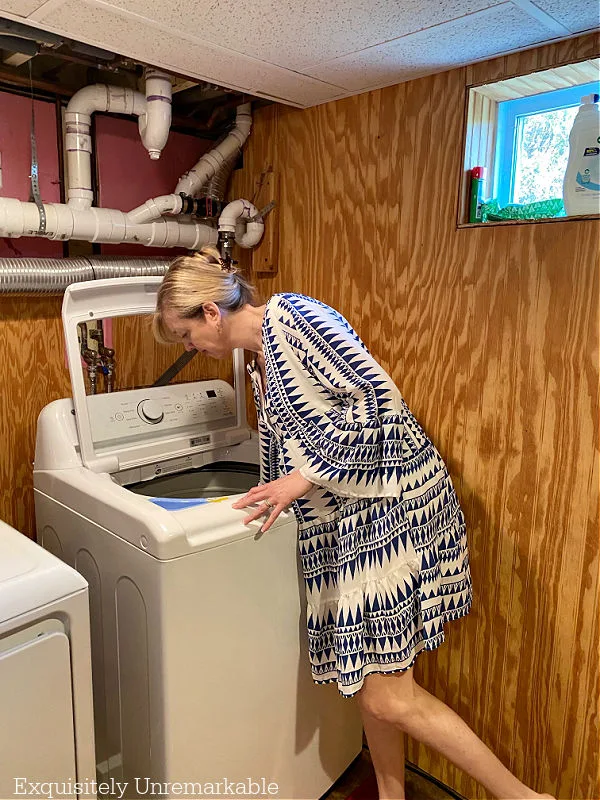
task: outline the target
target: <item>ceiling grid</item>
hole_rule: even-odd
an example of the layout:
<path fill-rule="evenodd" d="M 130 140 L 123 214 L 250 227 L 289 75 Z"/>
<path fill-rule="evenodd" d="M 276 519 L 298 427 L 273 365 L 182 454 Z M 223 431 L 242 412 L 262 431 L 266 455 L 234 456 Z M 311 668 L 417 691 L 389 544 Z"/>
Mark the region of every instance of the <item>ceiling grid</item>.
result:
<path fill-rule="evenodd" d="M 393 0 L 339 0 L 327 3 L 320 0 L 216 0 L 200 3 L 193 0 L 0 0 L 0 15 L 18 21 L 199 80 L 300 107 L 308 107 L 332 100 L 435 73 L 597 29 L 600 25 L 600 12 L 597 0 Z"/>

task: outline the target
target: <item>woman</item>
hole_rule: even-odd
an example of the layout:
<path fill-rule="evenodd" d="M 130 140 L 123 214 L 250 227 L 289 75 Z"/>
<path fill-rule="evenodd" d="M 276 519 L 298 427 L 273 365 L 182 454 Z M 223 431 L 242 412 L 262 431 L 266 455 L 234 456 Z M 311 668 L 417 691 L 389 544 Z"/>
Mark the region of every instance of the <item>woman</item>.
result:
<path fill-rule="evenodd" d="M 235 347 L 256 353 L 250 371 L 257 410 L 261 449 L 261 483 L 232 505 L 239 509 L 254 506 L 244 522 L 266 517 L 262 530 L 267 532 L 281 511 L 292 505 L 298 524 L 300 553 L 306 586 L 309 651 L 313 678 L 318 684 L 335 681 L 341 694 L 358 700 L 376 776 L 380 800 L 404 799 L 404 732 L 437 750 L 499 798 L 551 798 L 532 791 L 512 775 L 452 710 L 415 683 L 412 668 L 419 651 L 436 649 L 444 640 L 443 624 L 468 613 L 471 603 L 471 585 L 464 520 L 445 465 L 405 404 L 398 390 L 342 315 L 318 301 L 296 294 L 278 294 L 261 306 L 254 306 L 252 288 L 238 273 L 227 271 L 216 250 L 207 247 L 195 255 L 174 260 L 160 288 L 154 322 L 155 334 L 160 341 L 181 340 L 185 346 L 216 358 L 228 358 Z"/>

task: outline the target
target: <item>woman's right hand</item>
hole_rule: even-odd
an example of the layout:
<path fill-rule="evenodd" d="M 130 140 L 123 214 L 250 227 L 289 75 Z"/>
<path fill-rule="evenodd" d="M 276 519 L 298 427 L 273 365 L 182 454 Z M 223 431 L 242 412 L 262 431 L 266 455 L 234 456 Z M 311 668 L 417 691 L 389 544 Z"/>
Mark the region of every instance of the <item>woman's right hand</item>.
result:
<path fill-rule="evenodd" d="M 253 487 L 248 493 L 234 503 L 232 507 L 236 509 L 242 509 L 254 504 L 259 503 L 258 508 L 252 511 L 250 515 L 243 520 L 246 525 L 260 517 L 269 514 L 267 521 L 261 526 L 261 531 L 265 532 L 269 529 L 280 514 L 295 500 L 305 495 L 313 488 L 314 484 L 304 478 L 298 470 L 293 470 L 292 472 L 273 481 Z"/>

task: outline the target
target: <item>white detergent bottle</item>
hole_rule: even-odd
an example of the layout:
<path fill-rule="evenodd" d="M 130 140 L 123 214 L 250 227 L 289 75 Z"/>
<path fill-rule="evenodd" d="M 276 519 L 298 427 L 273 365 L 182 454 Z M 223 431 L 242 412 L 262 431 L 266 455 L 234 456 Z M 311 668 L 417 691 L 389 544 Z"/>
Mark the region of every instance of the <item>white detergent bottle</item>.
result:
<path fill-rule="evenodd" d="M 569 137 L 570 146 L 568 162 L 563 184 L 563 197 L 566 215 L 600 214 L 600 113 L 598 102 L 600 98 L 599 94 L 592 94 L 582 98 L 582 104 L 575 118 Z"/>

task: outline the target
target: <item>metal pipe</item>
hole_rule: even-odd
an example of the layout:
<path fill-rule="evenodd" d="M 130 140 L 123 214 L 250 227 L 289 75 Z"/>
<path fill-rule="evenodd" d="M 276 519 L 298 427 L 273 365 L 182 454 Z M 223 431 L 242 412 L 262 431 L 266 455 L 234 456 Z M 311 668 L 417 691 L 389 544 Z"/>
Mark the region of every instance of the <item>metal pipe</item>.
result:
<path fill-rule="evenodd" d="M 172 259 L 157 258 L 155 259 L 93 256 L 64 259 L 56 258 L 26 258 L 20 257 L 0 258 L 0 294 L 61 295 L 69 284 L 79 282 L 107 278 L 130 277 L 140 275 L 164 275 Z"/>

